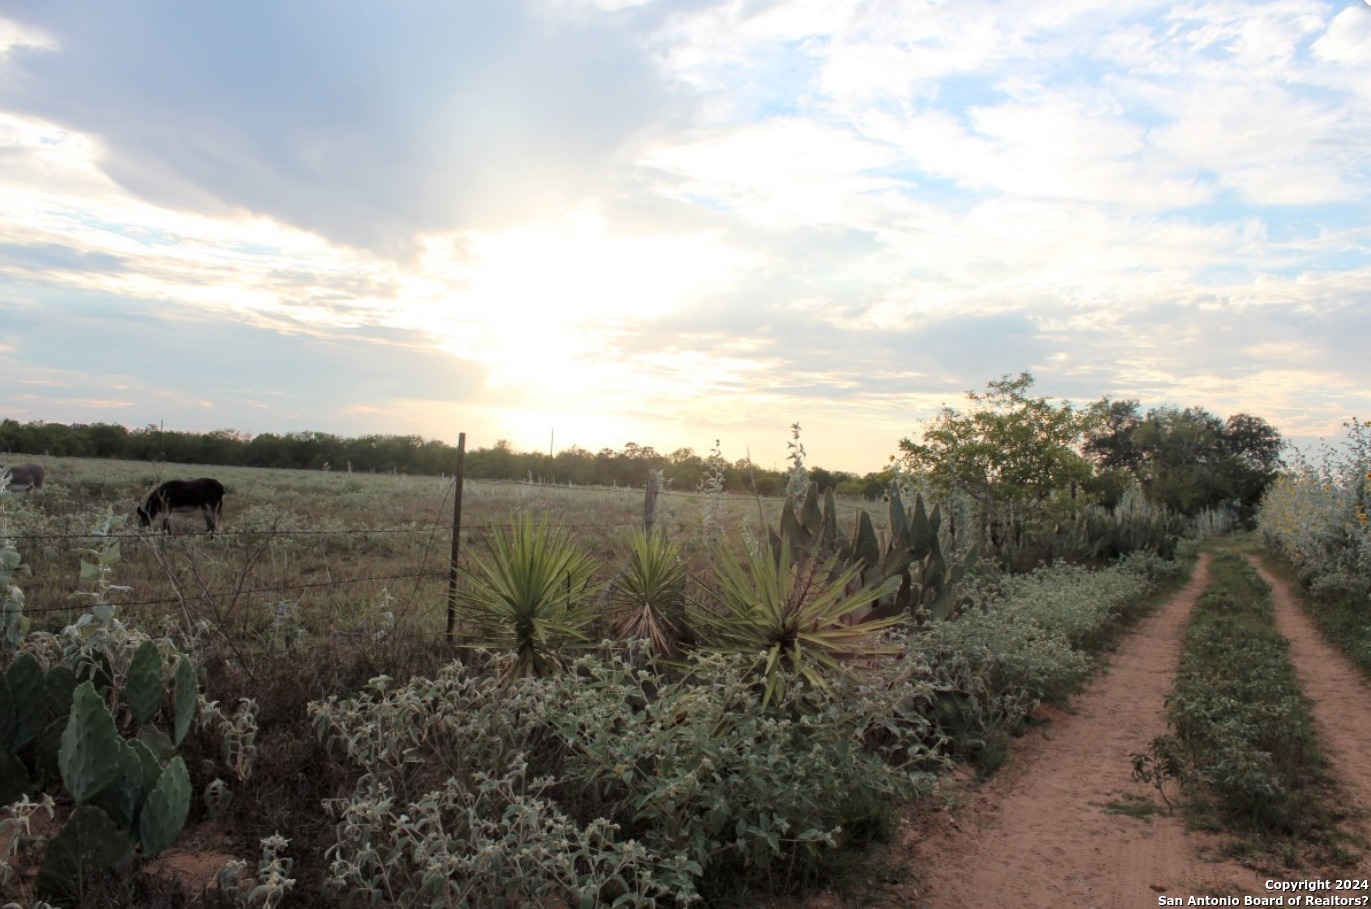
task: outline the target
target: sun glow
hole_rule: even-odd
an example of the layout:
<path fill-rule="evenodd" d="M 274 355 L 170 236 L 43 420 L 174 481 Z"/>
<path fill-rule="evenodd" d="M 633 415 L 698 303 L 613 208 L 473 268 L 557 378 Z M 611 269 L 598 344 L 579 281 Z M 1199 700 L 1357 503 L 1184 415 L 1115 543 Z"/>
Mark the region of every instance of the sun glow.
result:
<path fill-rule="evenodd" d="M 748 265 L 746 255 L 724 247 L 719 237 L 706 233 L 634 236 L 613 229 L 596 209 L 583 208 L 560 220 L 522 226 L 498 232 L 429 238 L 422 261 L 422 270 L 448 289 L 437 328 L 443 350 L 486 365 L 494 387 L 516 386 L 567 400 L 609 389 L 623 382 L 622 370 L 609 368 L 602 357 L 640 325 L 667 316 L 732 280 Z"/>

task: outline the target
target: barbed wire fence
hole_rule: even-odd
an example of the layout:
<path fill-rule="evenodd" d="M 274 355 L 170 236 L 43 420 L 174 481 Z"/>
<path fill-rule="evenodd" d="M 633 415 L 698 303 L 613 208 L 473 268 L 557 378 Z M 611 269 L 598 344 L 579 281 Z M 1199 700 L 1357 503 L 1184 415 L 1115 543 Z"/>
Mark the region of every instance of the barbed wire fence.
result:
<path fill-rule="evenodd" d="M 437 507 L 429 518 L 404 527 L 290 528 L 279 527 L 223 528 L 211 535 L 197 533 L 164 535 L 129 529 L 111 531 L 13 532 L 8 536 L 22 550 L 37 547 L 51 553 L 72 553 L 118 542 L 129 560 L 157 566 L 167 586 L 139 592 L 157 573 L 142 578 L 128 597 L 115 602 L 122 610 L 157 610 L 225 614 L 235 611 L 239 602 L 277 607 L 325 592 L 355 590 L 354 603 L 369 595 L 392 604 L 392 612 L 407 614 L 407 626 L 386 632 L 395 637 L 454 641 L 458 598 L 472 564 L 464 544 L 479 543 L 486 527 L 502 518 L 489 516 L 470 527 L 462 525 L 466 496 L 479 500 L 499 499 L 506 504 L 505 520 L 521 511 L 540 511 L 550 529 L 615 538 L 639 527 L 683 531 L 689 521 L 676 512 L 701 508 L 714 495 L 705 491 L 673 489 L 660 470 L 648 470 L 643 486 L 583 486 L 534 480 L 473 480 L 464 476 L 464 433 L 459 437 L 457 469 L 445 484 Z M 353 563 L 371 558 L 368 547 L 393 550 L 397 540 L 409 540 L 406 558 L 394 560 L 412 568 L 361 570 L 354 574 L 337 571 L 337 559 L 311 567 L 324 577 L 263 578 L 252 569 L 278 549 L 311 543 L 333 555 L 358 555 Z M 754 508 L 755 533 L 763 540 L 767 526 L 778 524 L 782 498 L 731 494 L 726 497 L 741 516 Z M 198 575 L 205 551 L 240 554 L 241 559 L 232 582 Z M 73 601 L 53 602 L 58 591 L 45 591 L 49 601 L 27 603 L 23 612 L 34 617 L 75 618 L 85 607 Z M 880 510 L 872 502 L 838 501 L 839 522 L 851 525 L 863 509 L 879 520 Z M 592 496 L 601 507 L 607 495 L 615 499 L 613 518 L 602 516 L 606 509 L 582 507 Z M 327 641 L 300 641 L 291 646 L 297 649 L 331 644 Z M 178 568 L 172 563 L 179 557 L 187 560 Z M 385 563 L 384 553 L 371 561 Z"/>

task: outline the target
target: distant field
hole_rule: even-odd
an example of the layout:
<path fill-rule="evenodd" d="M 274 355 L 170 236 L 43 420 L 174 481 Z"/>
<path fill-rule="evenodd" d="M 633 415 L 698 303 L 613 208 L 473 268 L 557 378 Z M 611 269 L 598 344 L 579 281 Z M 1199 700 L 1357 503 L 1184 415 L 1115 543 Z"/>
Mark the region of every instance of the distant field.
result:
<path fill-rule="evenodd" d="M 80 552 L 117 540 L 122 557 L 111 579 L 131 589 L 115 598 L 126 616 L 142 622 L 168 620 L 182 624 L 207 620 L 243 645 L 273 649 L 313 636 L 366 638 L 399 632 L 433 634 L 444 627 L 455 484 L 451 478 L 382 474 L 177 465 L 98 459 L 37 459 L 8 455 L 0 463 L 41 460 L 50 472 L 43 497 L 15 494 L 4 500 L 4 532 L 14 540 L 33 574 L 23 578 L 28 614 L 38 628 L 61 627 L 85 608 L 70 597 L 78 588 Z M 463 483 L 461 561 L 480 547 L 486 526 L 528 512 L 566 530 L 610 572 L 620 563 L 619 545 L 628 531 L 643 524 L 644 489 L 560 486 L 468 480 Z M 715 497 L 667 488 L 659 497 L 655 520 L 684 545 L 695 571 L 708 568 L 710 540 L 765 539 L 765 525 L 777 521 L 782 500 L 737 496 Z M 203 476 L 217 477 L 228 489 L 221 533 L 208 537 L 199 515 L 176 516 L 171 537 L 139 530 L 133 509 L 160 481 Z M 850 526 L 861 503 L 840 504 L 841 520 Z M 867 505 L 879 525 L 885 519 L 882 505 Z M 114 516 L 112 538 L 94 536 Z"/>

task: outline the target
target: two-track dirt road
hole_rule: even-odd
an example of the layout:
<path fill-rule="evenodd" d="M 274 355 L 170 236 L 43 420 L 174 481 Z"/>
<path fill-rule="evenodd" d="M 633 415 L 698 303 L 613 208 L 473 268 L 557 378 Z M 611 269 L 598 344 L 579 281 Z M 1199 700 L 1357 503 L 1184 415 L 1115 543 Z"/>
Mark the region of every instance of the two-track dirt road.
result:
<path fill-rule="evenodd" d="M 966 785 L 960 803 L 907 826 L 883 864 L 886 870 L 860 893 L 811 897 L 807 909 L 1017 907 L 1024 909 L 1129 909 L 1166 904 L 1160 899 L 1208 895 L 1270 897 L 1270 875 L 1231 860 L 1214 860 L 1216 841 L 1186 831 L 1181 818 L 1158 811 L 1137 816 L 1117 811 L 1120 804 L 1160 803 L 1154 788 L 1133 780 L 1131 758 L 1166 730 L 1164 706 L 1178 663 L 1185 620 L 1209 580 L 1209 557 L 1202 557 L 1190 582 L 1167 604 L 1136 627 L 1106 661 L 1106 666 L 1072 702 L 1069 712 L 1050 711 L 1050 720 L 1015 741 L 1011 759 L 995 777 L 980 786 Z M 1353 666 L 1324 641 L 1282 581 L 1263 571 L 1272 586 L 1279 631 L 1291 640 L 1291 653 L 1335 773 L 1360 807 L 1371 806 L 1371 691 Z M 1371 868 L 1344 868 L 1346 875 L 1366 878 Z"/>

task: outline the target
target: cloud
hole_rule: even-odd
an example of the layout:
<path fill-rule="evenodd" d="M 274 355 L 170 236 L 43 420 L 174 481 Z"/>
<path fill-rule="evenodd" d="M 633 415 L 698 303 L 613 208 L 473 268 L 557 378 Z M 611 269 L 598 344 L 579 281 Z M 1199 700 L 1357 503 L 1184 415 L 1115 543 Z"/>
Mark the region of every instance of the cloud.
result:
<path fill-rule="evenodd" d="M 0 368 L 0 384 L 27 389 L 7 403 L 16 418 L 81 420 L 91 400 L 110 398 L 109 391 L 118 389 L 127 407 L 153 420 L 177 413 L 193 427 L 207 429 L 239 424 L 250 413 L 256 429 L 326 428 L 347 423 L 348 409 L 365 405 L 385 414 L 392 402 L 430 400 L 446 406 L 480 397 L 485 379 L 480 369 L 434 349 L 431 339 L 400 330 L 338 331 L 319 336 L 298 325 L 293 332 L 276 331 L 237 320 L 158 310 L 155 306 L 111 305 L 107 298 L 63 293 L 60 299 L 46 299 L 42 307 L 0 302 L 0 339 L 10 350 Z M 44 364 L 67 364 L 58 370 Z"/>
<path fill-rule="evenodd" d="M 814 453 L 835 433 L 852 468 L 873 468 L 920 419 L 1001 374 L 1034 371 L 1043 394 L 1087 401 L 1104 394 L 1331 425 L 1368 401 L 1360 357 L 1368 327 L 1371 84 L 1364 76 L 1371 10 L 1360 4 L 1050 0 L 1025 5 L 847 0 L 516 0 L 507 4 L 251 2 L 210 7 L 137 0 L 114 11 L 63 0 L 17 0 L 0 26 L 0 379 L 24 388 L 23 411 L 48 420 L 101 400 L 260 429 L 454 426 L 540 448 L 554 424 L 559 443 L 709 445 L 783 452 L 787 425 L 802 419 Z"/>
<path fill-rule="evenodd" d="M 272 217 L 346 243 L 389 249 L 406 246 L 415 233 L 479 224 L 511 223 L 547 205 L 581 198 L 606 185 L 625 146 L 671 99 L 655 77 L 643 50 L 601 15 L 560 23 L 531 3 L 465 4 L 423 2 L 389 5 L 311 0 L 283 5 L 263 0 L 205 7 L 147 0 L 113 9 L 45 0 L 8 6 L 6 16 L 50 38 L 50 45 L 10 44 L 5 57 L 9 77 L 0 82 L 0 104 L 98 139 L 103 169 L 123 187 L 154 204 L 214 214 L 243 210 Z"/>
<path fill-rule="evenodd" d="M 0 242 L 0 269 L 12 269 L 43 274 L 53 270 L 62 270 L 111 274 L 124 270 L 124 264 L 119 257 L 99 252 L 84 250 L 58 243 L 46 243 L 26 244 Z"/>
<path fill-rule="evenodd" d="M 1313 43 L 1312 50 L 1316 57 L 1333 63 L 1354 65 L 1371 62 L 1371 7 L 1364 3 L 1353 3 L 1336 15 L 1329 24 L 1324 34 Z"/>

